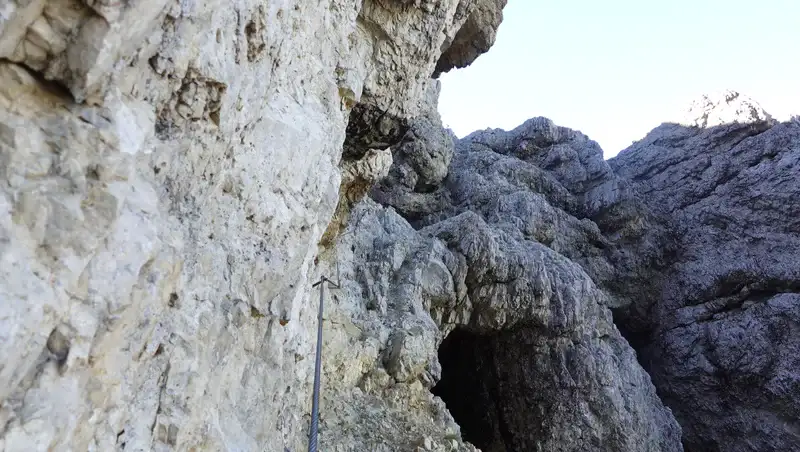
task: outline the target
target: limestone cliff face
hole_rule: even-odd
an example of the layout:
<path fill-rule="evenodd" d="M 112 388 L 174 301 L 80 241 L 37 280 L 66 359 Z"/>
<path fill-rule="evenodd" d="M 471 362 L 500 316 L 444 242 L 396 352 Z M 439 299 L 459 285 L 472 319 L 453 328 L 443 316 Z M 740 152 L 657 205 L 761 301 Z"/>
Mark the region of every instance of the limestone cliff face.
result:
<path fill-rule="evenodd" d="M 86 2 L 81 0 L 13 0 L 0 7 L 0 373 L 0 448 L 8 451 L 71 450 L 302 450 L 307 427 L 316 303 L 310 287 L 332 261 L 319 254 L 318 244 L 340 202 L 341 173 L 369 178 L 389 165 L 372 160 L 400 137 L 423 105 L 440 55 L 458 40 L 459 29 L 484 2 L 467 0 L 189 1 L 160 0 Z M 381 409 L 329 398 L 324 401 L 325 426 L 340 423 L 360 430 L 325 428 L 327 450 L 401 450 L 414 446 L 462 448 L 458 432 L 444 420 L 406 419 L 416 411 L 396 407 L 409 437 L 384 437 L 363 418 L 384 419 Z M 375 365 L 378 342 L 370 342 L 346 324 L 331 327 L 326 365 L 327 396 L 351 388 Z"/>

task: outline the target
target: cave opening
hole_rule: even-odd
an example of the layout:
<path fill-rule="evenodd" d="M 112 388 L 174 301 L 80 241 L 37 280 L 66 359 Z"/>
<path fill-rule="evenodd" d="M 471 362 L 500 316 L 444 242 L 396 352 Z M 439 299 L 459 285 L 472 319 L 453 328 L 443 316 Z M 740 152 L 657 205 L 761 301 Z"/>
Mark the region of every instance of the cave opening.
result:
<path fill-rule="evenodd" d="M 461 428 L 462 438 L 485 452 L 502 452 L 516 450 L 508 446 L 513 442 L 504 415 L 507 411 L 500 403 L 503 384 L 497 370 L 498 361 L 504 358 L 497 353 L 498 339 L 497 335 L 482 335 L 458 327 L 446 337 L 439 348 L 439 361 L 442 367 L 442 377 L 431 391 L 442 399 L 455 420 Z"/>
<path fill-rule="evenodd" d="M 634 351 L 639 364 L 645 371 L 650 372 L 650 364 L 646 354 L 646 349 L 651 341 L 651 332 L 643 322 L 638 322 L 632 319 L 629 313 L 622 309 L 611 309 L 612 317 L 614 323 L 621 335 L 628 343 Z"/>

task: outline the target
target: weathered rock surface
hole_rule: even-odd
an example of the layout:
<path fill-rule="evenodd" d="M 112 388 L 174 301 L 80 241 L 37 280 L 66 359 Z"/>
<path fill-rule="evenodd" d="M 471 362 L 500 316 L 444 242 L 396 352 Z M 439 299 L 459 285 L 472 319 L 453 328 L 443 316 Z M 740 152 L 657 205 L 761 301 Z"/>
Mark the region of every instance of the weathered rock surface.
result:
<path fill-rule="evenodd" d="M 435 74 L 446 72 L 454 68 L 462 68 L 468 66 L 479 56 L 489 50 L 496 38 L 496 33 L 503 17 L 502 11 L 508 0 L 478 0 L 476 6 L 469 15 L 466 22 L 456 35 L 454 39 L 442 56 L 436 66 Z"/>
<path fill-rule="evenodd" d="M 477 132 L 451 146 L 452 136 L 438 129 L 435 116 L 417 124 L 393 150 L 395 164 L 372 192 L 373 198 L 396 209 L 422 232 L 440 238 L 465 266 L 464 294 L 451 310 L 457 319 L 441 348 L 442 380 L 435 388 L 462 427 L 465 438 L 487 450 L 591 450 L 601 443 L 609 450 L 667 450 L 679 447 L 676 428 L 649 388 L 650 382 L 637 366 L 624 357 L 629 351 L 605 318 L 610 307 L 667 405 L 673 408 L 683 428 L 683 443 L 688 451 L 794 450 L 800 448 L 798 333 L 800 326 L 800 186 L 795 179 L 800 158 L 800 121 L 779 124 L 754 101 L 731 91 L 693 103 L 683 124 L 664 124 L 610 162 L 603 162 L 599 148 L 585 136 L 538 117 L 509 132 L 490 130 Z M 635 380 L 638 391 L 624 391 L 623 403 L 603 396 L 608 388 L 595 382 L 604 378 L 617 383 Z M 439 172 L 450 161 L 447 178 L 422 176 Z M 601 421 L 586 422 L 583 405 Z M 578 434 L 564 426 L 585 426 Z"/>
<path fill-rule="evenodd" d="M 372 192 L 373 197 L 403 213 L 421 232 L 444 241 L 460 267 L 452 274 L 459 294 L 440 319 L 440 327 L 454 330 L 445 341 L 439 356 L 443 366 L 442 380 L 433 391 L 444 399 L 467 439 L 485 451 L 528 450 L 576 451 L 581 450 L 681 450 L 679 426 L 661 403 L 647 374 L 638 365 L 634 353 L 615 328 L 608 307 L 626 303 L 623 297 L 593 281 L 610 281 L 618 275 L 612 263 L 620 259 L 617 241 L 645 240 L 639 216 L 609 212 L 614 205 L 637 202 L 626 183 L 613 175 L 598 146 L 580 133 L 556 126 L 544 118 L 533 119 L 511 132 L 492 130 L 472 134 L 452 147 L 452 137 L 437 127 L 436 118 L 428 118 L 414 127 L 393 151 L 395 162 L 387 177 Z M 418 183 L 451 159 L 448 178 L 434 177 L 428 185 Z M 616 227 L 614 239 L 605 238 L 592 218 Z"/>
<path fill-rule="evenodd" d="M 309 419 L 317 293 L 310 286 L 323 275 L 341 277 L 341 288 L 329 293 L 325 326 L 321 445 L 333 451 L 475 451 L 520 450 L 681 451 L 681 430 L 612 321 L 612 308 L 666 401 L 683 424 L 688 450 L 790 450 L 800 447 L 797 368 L 800 235 L 797 173 L 800 123 L 777 124 L 755 104 L 731 93 L 699 103 L 691 127 L 663 125 L 608 165 L 594 141 L 539 117 L 510 132 L 483 131 L 459 141 L 443 127 L 434 107 L 439 85 L 429 76 L 468 64 L 493 44 L 505 0 L 179 1 L 12 0 L 0 9 L 0 448 L 7 451 L 70 450 L 303 450 Z"/>
<path fill-rule="evenodd" d="M 706 97 L 685 124 L 664 124 L 609 162 L 617 174 L 631 181 L 651 211 L 659 212 L 674 232 L 678 250 L 668 270 L 650 286 L 642 286 L 641 313 L 633 330 L 641 357 L 666 404 L 671 407 L 682 426 L 687 450 L 752 451 L 800 449 L 800 279 L 800 184 L 797 177 L 800 166 L 800 122 L 777 124 L 755 102 L 730 91 L 719 97 Z"/>
<path fill-rule="evenodd" d="M 326 317 L 324 381 L 326 388 L 321 407 L 324 421 L 322 441 L 329 450 L 354 451 L 360 450 L 381 451 L 411 450 L 472 451 L 476 449 L 460 439 L 459 429 L 441 399 L 435 398 L 430 389 L 440 377 L 441 370 L 437 357 L 437 348 L 449 327 L 440 314 L 456 303 L 458 290 L 463 284 L 458 278 L 456 258 L 440 241 L 416 231 L 398 214 L 367 199 L 357 204 L 351 212 L 351 219 L 331 250 L 321 260 L 330 264 L 325 273 L 339 276 L 342 288 L 331 290 Z"/>
<path fill-rule="evenodd" d="M 313 365 L 316 298 L 309 288 L 327 263 L 317 245 L 341 201 L 357 198 L 363 186 L 389 167 L 385 152 L 371 150 L 393 144 L 425 106 L 431 73 L 478 3 L 469 0 L 387 1 L 205 1 L 147 0 L 131 2 L 64 0 L 13 0 L 0 6 L 0 355 L 0 449 L 11 451 L 62 450 L 239 450 L 279 451 L 304 449 Z M 341 431 L 335 450 L 403 450 L 415 448 L 400 435 L 390 441 L 365 427 L 385 415 L 384 409 L 329 398 L 324 425 L 357 424 L 363 437 Z M 446 425 L 407 408 L 397 408 L 393 429 L 422 434 L 422 446 L 445 447 L 445 441 L 420 433 L 444 431 Z M 347 356 L 347 367 L 328 372 L 332 394 L 355 385 L 359 366 L 376 366 L 373 354 Z M 327 347 L 326 367 L 336 369 L 351 343 L 333 341 Z M 411 379 L 418 366 L 389 366 Z M 447 448 L 462 447 L 456 433 Z M 400 353 L 397 362 L 417 362 Z"/>
<path fill-rule="evenodd" d="M 387 175 L 371 188 L 371 196 L 380 203 L 392 206 L 406 219 L 413 223 L 430 214 L 446 209 L 450 202 L 442 184 L 448 173 L 454 152 L 454 142 L 457 138 L 452 132 L 443 128 L 438 113 L 430 107 L 412 121 L 408 131 L 396 145 L 392 147 L 392 164 Z M 438 98 L 439 84 L 432 84 L 428 93 L 429 105 L 435 106 Z"/>

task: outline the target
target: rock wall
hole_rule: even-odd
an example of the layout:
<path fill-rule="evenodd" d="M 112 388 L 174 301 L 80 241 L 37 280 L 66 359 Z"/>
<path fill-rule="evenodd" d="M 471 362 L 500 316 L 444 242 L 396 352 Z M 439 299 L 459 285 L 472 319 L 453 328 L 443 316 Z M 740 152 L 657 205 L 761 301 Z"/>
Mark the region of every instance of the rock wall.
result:
<path fill-rule="evenodd" d="M 540 117 L 512 131 L 486 130 L 459 141 L 442 126 L 435 108 L 439 85 L 430 76 L 468 64 L 493 44 L 504 0 L 135 1 L 13 0 L 0 8 L 0 448 L 9 451 L 64 450 L 303 450 L 308 430 L 318 294 L 311 284 L 334 274 L 342 286 L 328 294 L 325 324 L 321 444 L 326 451 L 437 450 L 680 451 L 682 438 L 687 450 L 791 450 L 799 447 L 797 392 L 798 193 L 795 177 L 800 131 L 797 121 L 781 125 L 736 93 L 700 101 L 690 125 L 665 124 L 609 163 L 594 141 Z"/>
<path fill-rule="evenodd" d="M 777 123 L 753 101 L 735 92 L 724 92 L 698 101 L 683 122 L 664 124 L 609 162 L 616 173 L 631 182 L 651 210 L 659 213 L 673 232 L 678 250 L 661 276 L 643 288 L 638 311 L 631 325 L 644 366 L 650 373 L 665 403 L 672 408 L 683 428 L 686 450 L 752 451 L 800 449 L 800 354 L 800 184 L 797 177 L 800 160 L 800 122 Z"/>
<path fill-rule="evenodd" d="M 316 298 L 310 286 L 330 264 L 317 245 L 340 202 L 341 177 L 382 168 L 370 159 L 405 134 L 405 127 L 420 111 L 439 60 L 473 12 L 488 7 L 479 1 L 451 0 L 190 1 L 158 0 L 85 2 L 80 0 L 13 0 L 0 7 L 0 303 L 0 448 L 10 451 L 61 450 L 302 450 L 309 413 Z M 326 377 L 332 393 L 354 385 L 360 362 L 371 369 L 374 355 L 349 356 L 345 370 L 336 361 L 352 344 L 334 334 L 327 344 Z M 382 442 L 375 430 L 339 431 L 325 446 L 335 450 L 395 450 L 413 447 L 395 438 Z M 325 404 L 325 425 L 368 425 L 361 417 L 374 415 L 366 402 L 347 413 Z M 456 430 L 445 442 L 418 435 L 424 446 L 463 448 Z M 425 427 L 444 438 L 445 421 Z"/>
<path fill-rule="evenodd" d="M 682 123 L 666 123 L 607 163 L 596 144 L 581 134 L 538 117 L 511 131 L 485 130 L 458 141 L 430 115 L 417 119 L 393 152 L 394 164 L 370 195 L 399 213 L 424 235 L 440 239 L 465 269 L 450 274 L 464 276 L 456 305 L 435 316 L 446 335 L 438 354 L 443 376 L 432 391 L 445 401 L 466 439 L 488 451 L 523 450 L 638 450 L 749 451 L 798 449 L 798 305 L 798 187 L 796 177 L 800 132 L 798 120 L 779 124 L 753 101 L 735 92 L 725 92 L 694 103 Z M 613 310 L 615 321 L 653 379 L 659 398 L 607 316 Z M 661 401 L 675 413 L 680 430 Z"/>
<path fill-rule="evenodd" d="M 599 146 L 585 136 L 539 117 L 510 132 L 491 130 L 475 133 L 452 145 L 452 137 L 436 125 L 436 117 L 418 121 L 394 151 L 395 162 L 387 177 L 374 188 L 373 197 L 408 217 L 422 234 L 439 239 L 456 258 L 457 270 L 451 272 L 456 283 L 456 305 L 433 317 L 451 330 L 439 353 L 443 376 L 433 392 L 441 396 L 463 430 L 464 438 L 486 451 L 537 450 L 569 451 L 590 450 L 662 451 L 681 450 L 680 429 L 668 409 L 662 405 L 649 378 L 636 361 L 635 354 L 613 325 L 610 307 L 625 303 L 625 297 L 604 288 L 604 281 L 616 278 L 621 245 L 639 234 L 645 250 L 646 236 L 638 225 L 644 221 L 633 208 L 615 215 L 618 235 L 605 237 L 591 217 L 602 223 L 611 217 L 609 206 L 637 203 L 626 183 L 615 176 L 603 159 Z M 446 179 L 439 175 L 449 166 Z"/>

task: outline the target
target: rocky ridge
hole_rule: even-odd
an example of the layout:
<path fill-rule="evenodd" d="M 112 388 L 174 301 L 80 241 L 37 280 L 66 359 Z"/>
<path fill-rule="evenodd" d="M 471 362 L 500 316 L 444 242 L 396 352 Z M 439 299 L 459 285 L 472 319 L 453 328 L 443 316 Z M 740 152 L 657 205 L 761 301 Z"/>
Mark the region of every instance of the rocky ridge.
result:
<path fill-rule="evenodd" d="M 668 409 L 662 405 L 647 374 L 639 366 L 633 352 L 614 326 L 610 308 L 626 303 L 626 297 L 606 288 L 619 275 L 613 264 L 624 261 L 620 245 L 638 239 L 643 250 L 649 246 L 647 230 L 640 227 L 643 219 L 634 208 L 622 214 L 611 211 L 620 204 L 641 207 L 626 182 L 616 177 L 603 159 L 599 146 L 585 136 L 538 117 L 511 131 L 490 130 L 473 134 L 453 144 L 452 136 L 430 117 L 414 123 L 404 140 L 393 149 L 394 165 L 372 192 L 372 197 L 408 218 L 423 235 L 440 240 L 463 268 L 450 272 L 463 278 L 455 306 L 448 308 L 440 319 L 451 331 L 439 353 L 443 375 L 433 392 L 442 397 L 464 431 L 465 438 L 485 451 L 526 450 L 681 450 L 680 429 Z M 592 218 L 615 229 L 605 237 Z M 449 168 L 446 178 L 432 176 L 443 168 Z"/>

